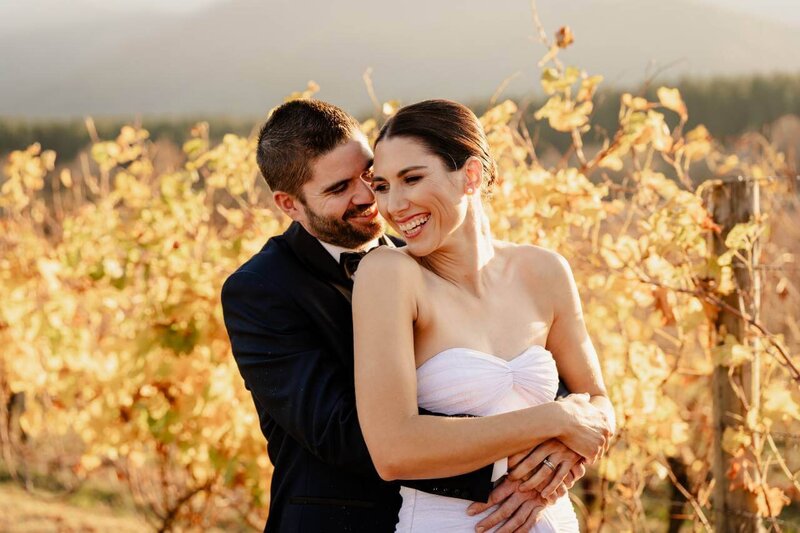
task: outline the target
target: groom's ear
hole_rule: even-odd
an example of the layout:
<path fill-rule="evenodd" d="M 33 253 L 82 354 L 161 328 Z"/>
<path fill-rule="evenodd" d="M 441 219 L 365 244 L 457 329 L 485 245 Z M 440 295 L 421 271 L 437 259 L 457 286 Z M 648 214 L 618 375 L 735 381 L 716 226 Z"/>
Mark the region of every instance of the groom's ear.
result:
<path fill-rule="evenodd" d="M 299 221 L 302 216 L 300 201 L 294 196 L 288 193 L 281 191 L 275 191 L 273 194 L 273 199 L 278 208 L 282 211 L 294 221 Z"/>

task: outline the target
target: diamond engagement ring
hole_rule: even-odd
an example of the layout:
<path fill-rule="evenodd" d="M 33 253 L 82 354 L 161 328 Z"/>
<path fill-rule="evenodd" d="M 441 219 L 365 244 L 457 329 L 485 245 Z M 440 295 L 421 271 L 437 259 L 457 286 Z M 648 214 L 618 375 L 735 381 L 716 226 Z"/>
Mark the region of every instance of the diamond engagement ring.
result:
<path fill-rule="evenodd" d="M 556 466 L 547 458 L 545 458 L 542 462 L 545 466 L 549 467 L 551 470 L 556 471 Z"/>

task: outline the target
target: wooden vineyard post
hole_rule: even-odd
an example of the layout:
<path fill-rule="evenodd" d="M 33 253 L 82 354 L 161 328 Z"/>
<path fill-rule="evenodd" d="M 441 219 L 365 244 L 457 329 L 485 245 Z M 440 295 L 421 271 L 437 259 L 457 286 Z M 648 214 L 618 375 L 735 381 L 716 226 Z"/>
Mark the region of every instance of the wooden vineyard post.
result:
<path fill-rule="evenodd" d="M 713 393 L 714 443 L 713 475 L 715 482 L 713 497 L 714 519 L 714 530 L 721 533 L 744 532 L 748 533 L 764 531 L 761 521 L 754 513 L 755 506 L 753 493 L 733 485 L 728 475 L 734 457 L 722 449 L 723 437 L 726 427 L 741 427 L 748 411 L 758 410 L 759 366 L 758 351 L 754 349 L 755 357 L 752 361 L 734 366 L 716 364 L 712 381 Z M 760 297 L 760 285 L 757 274 L 758 248 L 757 242 L 749 264 L 740 257 L 734 257 L 731 263 L 736 288 L 729 294 L 723 297 L 724 305 L 720 306 L 716 321 L 715 343 L 719 345 L 723 343 L 727 335 L 733 335 L 739 344 L 747 344 L 747 325 L 742 316 L 758 320 Z M 735 181 L 725 181 L 711 188 L 709 207 L 714 220 L 722 229 L 721 233 L 712 237 L 714 254 L 717 258 L 726 251 L 725 240 L 731 229 L 737 224 L 746 223 L 760 216 L 759 183 L 755 180 L 739 179 Z M 754 470 L 750 475 L 752 479 L 757 479 L 758 473 Z"/>

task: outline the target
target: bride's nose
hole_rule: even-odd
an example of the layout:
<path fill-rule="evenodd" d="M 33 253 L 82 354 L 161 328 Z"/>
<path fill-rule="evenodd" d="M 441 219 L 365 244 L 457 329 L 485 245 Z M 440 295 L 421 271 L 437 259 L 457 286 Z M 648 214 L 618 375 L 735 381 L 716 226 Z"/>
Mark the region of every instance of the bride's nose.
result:
<path fill-rule="evenodd" d="M 408 209 L 409 203 L 405 195 L 400 187 L 395 187 L 394 190 L 390 189 L 385 196 L 387 196 L 386 203 L 388 214 L 393 217 L 401 216 Z"/>

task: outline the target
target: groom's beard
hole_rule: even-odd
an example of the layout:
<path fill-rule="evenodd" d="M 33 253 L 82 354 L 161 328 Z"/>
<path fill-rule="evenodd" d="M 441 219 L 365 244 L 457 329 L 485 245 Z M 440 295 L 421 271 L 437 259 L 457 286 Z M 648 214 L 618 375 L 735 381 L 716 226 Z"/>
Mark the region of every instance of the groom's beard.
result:
<path fill-rule="evenodd" d="M 358 223 L 350 222 L 351 218 L 362 215 L 375 205 L 373 204 L 354 206 L 347 210 L 342 218 L 329 217 L 315 213 L 309 206 L 305 204 L 305 210 L 309 226 L 310 232 L 323 242 L 350 249 L 355 249 L 379 237 L 384 232 L 384 226 L 381 217 L 377 216 L 367 223 Z"/>

